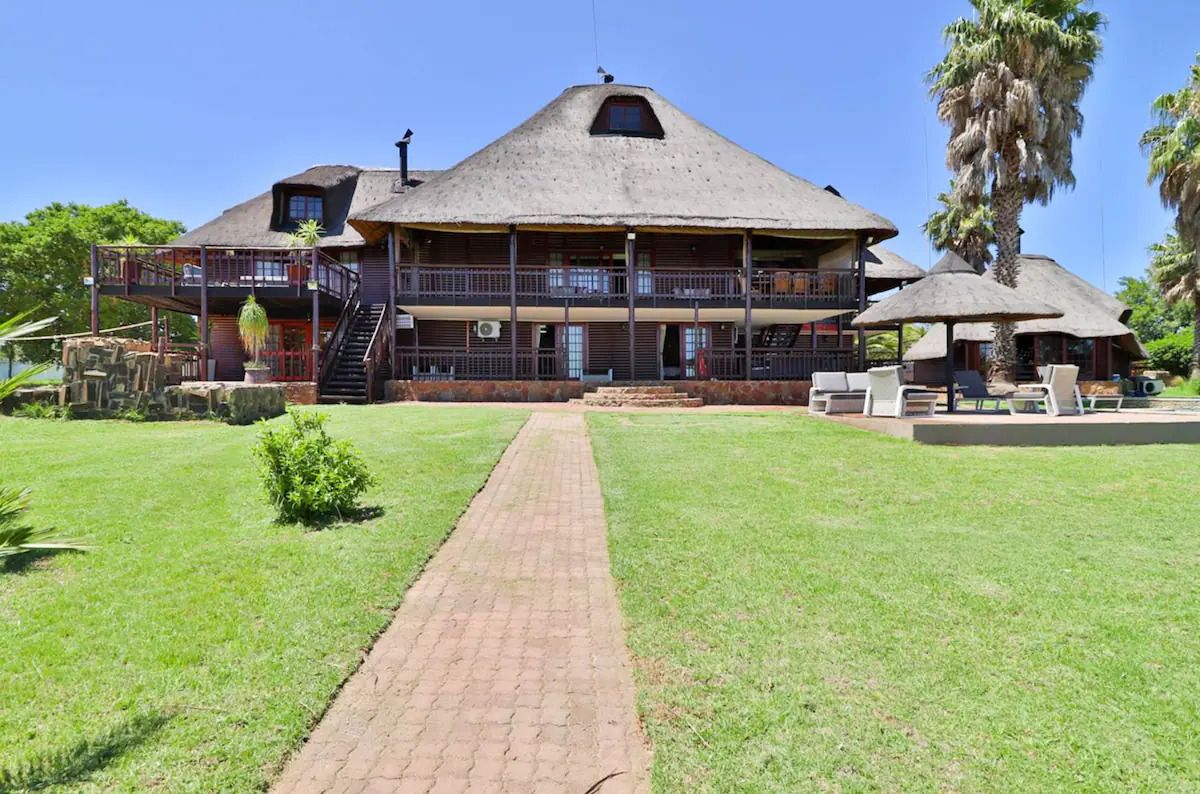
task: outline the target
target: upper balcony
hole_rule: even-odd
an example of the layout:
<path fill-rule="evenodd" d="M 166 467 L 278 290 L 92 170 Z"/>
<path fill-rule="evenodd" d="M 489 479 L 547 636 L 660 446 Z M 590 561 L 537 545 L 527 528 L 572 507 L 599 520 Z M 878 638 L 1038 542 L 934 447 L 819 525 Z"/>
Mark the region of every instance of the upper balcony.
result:
<path fill-rule="evenodd" d="M 266 248 L 234 248 L 124 245 L 107 245 L 95 247 L 93 271 L 97 286 L 103 294 L 121 295 L 136 301 L 178 310 L 197 312 L 204 300 L 218 307 L 235 304 L 251 293 L 271 302 L 310 297 L 314 291 L 326 305 L 341 306 L 358 291 L 359 275 L 318 249 Z"/>
<path fill-rule="evenodd" d="M 848 270 L 808 270 L 754 267 L 749 280 L 741 269 L 685 269 L 667 268 L 637 269 L 632 276 L 633 303 L 637 307 L 735 308 L 744 306 L 748 295 L 754 308 L 823 309 L 852 309 L 858 307 L 857 274 Z M 397 299 L 401 305 L 450 305 L 471 306 L 508 305 L 514 296 L 510 271 L 507 267 L 403 266 L 397 269 Z M 558 268 L 554 267 L 521 267 L 516 269 L 515 300 L 519 305 L 613 307 L 628 306 L 630 296 L 630 276 L 623 267 Z"/>

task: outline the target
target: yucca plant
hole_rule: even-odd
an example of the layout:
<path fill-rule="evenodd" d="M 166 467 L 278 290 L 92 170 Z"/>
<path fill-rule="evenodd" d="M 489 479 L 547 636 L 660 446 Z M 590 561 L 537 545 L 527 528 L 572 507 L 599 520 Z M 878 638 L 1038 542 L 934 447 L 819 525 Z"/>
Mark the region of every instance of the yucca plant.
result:
<path fill-rule="evenodd" d="M 266 343 L 269 332 L 269 322 L 265 309 L 260 305 L 252 294 L 246 298 L 239 310 L 238 317 L 238 329 L 240 339 L 247 353 L 251 355 L 253 360 L 252 369 L 264 369 L 261 359 L 261 352 Z"/>
<path fill-rule="evenodd" d="M 29 508 L 29 491 L 0 487 L 0 561 L 16 555 L 36 550 L 86 550 L 90 548 L 76 541 L 63 538 L 51 528 L 37 529 L 22 523 L 22 517 Z"/>
<path fill-rule="evenodd" d="M 325 233 L 324 227 L 315 219 L 308 219 L 298 224 L 295 230 L 289 236 L 291 246 L 297 248 L 311 248 L 317 246 Z"/>

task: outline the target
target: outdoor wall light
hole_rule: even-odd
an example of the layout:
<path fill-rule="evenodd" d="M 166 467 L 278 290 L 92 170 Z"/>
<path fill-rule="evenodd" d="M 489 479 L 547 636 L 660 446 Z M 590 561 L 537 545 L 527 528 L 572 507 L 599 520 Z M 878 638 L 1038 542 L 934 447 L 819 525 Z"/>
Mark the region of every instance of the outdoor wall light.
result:
<path fill-rule="evenodd" d="M 84 286 L 88 286 L 89 287 L 94 286 L 95 282 L 94 278 L 90 276 L 83 277 L 83 282 Z"/>
<path fill-rule="evenodd" d="M 319 289 L 319 285 L 318 281 L 314 279 L 307 280 L 307 289 L 314 292 Z"/>
<path fill-rule="evenodd" d="M 630 231 L 628 232 L 627 233 L 627 240 L 628 240 L 632 241 L 636 239 L 636 232 Z"/>

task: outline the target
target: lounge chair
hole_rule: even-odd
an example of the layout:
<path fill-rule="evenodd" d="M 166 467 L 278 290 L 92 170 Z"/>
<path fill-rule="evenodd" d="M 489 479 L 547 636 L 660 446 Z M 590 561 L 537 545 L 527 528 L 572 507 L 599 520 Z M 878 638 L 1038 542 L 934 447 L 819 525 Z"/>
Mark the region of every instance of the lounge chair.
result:
<path fill-rule="evenodd" d="M 915 408 L 929 416 L 934 416 L 938 395 L 915 386 L 903 385 L 904 366 L 872 367 L 868 372 L 870 386 L 868 390 L 863 413 L 868 416 L 886 416 L 902 418 L 909 415 L 910 408 Z"/>
<path fill-rule="evenodd" d="M 956 401 L 960 404 L 973 402 L 975 411 L 983 411 L 983 405 L 990 402 L 995 403 L 995 411 L 1001 411 L 1007 398 L 1007 394 L 993 392 L 989 390 L 980 373 L 974 370 L 954 372 L 955 387 L 957 394 Z"/>
<path fill-rule="evenodd" d="M 865 403 L 868 384 L 865 373 L 825 372 L 815 372 L 812 376 L 812 387 L 809 398 L 809 413 L 862 412 Z"/>
<path fill-rule="evenodd" d="M 1081 415 L 1085 413 L 1083 399 L 1077 384 L 1079 368 L 1073 365 L 1050 364 L 1043 383 L 1018 385 L 1017 391 L 1007 396 L 1010 414 L 1018 414 L 1018 404 L 1027 409 L 1034 409 L 1040 404 L 1044 406 L 1046 414 L 1050 416 L 1060 416 L 1070 414 Z"/>

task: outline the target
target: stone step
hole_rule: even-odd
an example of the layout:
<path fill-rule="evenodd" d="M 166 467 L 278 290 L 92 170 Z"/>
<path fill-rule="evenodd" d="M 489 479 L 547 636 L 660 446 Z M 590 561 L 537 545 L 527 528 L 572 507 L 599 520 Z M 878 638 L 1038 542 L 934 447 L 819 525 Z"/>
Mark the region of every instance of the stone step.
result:
<path fill-rule="evenodd" d="M 589 407 L 618 407 L 641 408 L 649 407 L 662 408 L 698 408 L 704 406 L 703 398 L 694 398 L 681 395 L 661 395 L 639 400 L 631 400 L 617 396 L 601 397 L 589 393 L 582 400 L 574 399 L 569 402 L 573 404 L 585 405 Z"/>
<path fill-rule="evenodd" d="M 641 392 L 625 393 L 610 393 L 592 392 L 584 394 L 583 399 L 587 401 L 606 400 L 619 400 L 634 403 L 663 399 L 682 398 L 688 398 L 689 394 L 671 391 L 669 392 L 661 392 L 645 393 Z"/>
<path fill-rule="evenodd" d="M 678 393 L 674 386 L 666 385 L 646 385 L 642 386 L 601 386 L 597 388 L 596 393 L 604 395 L 628 395 L 635 394 L 658 395 L 673 395 Z"/>

